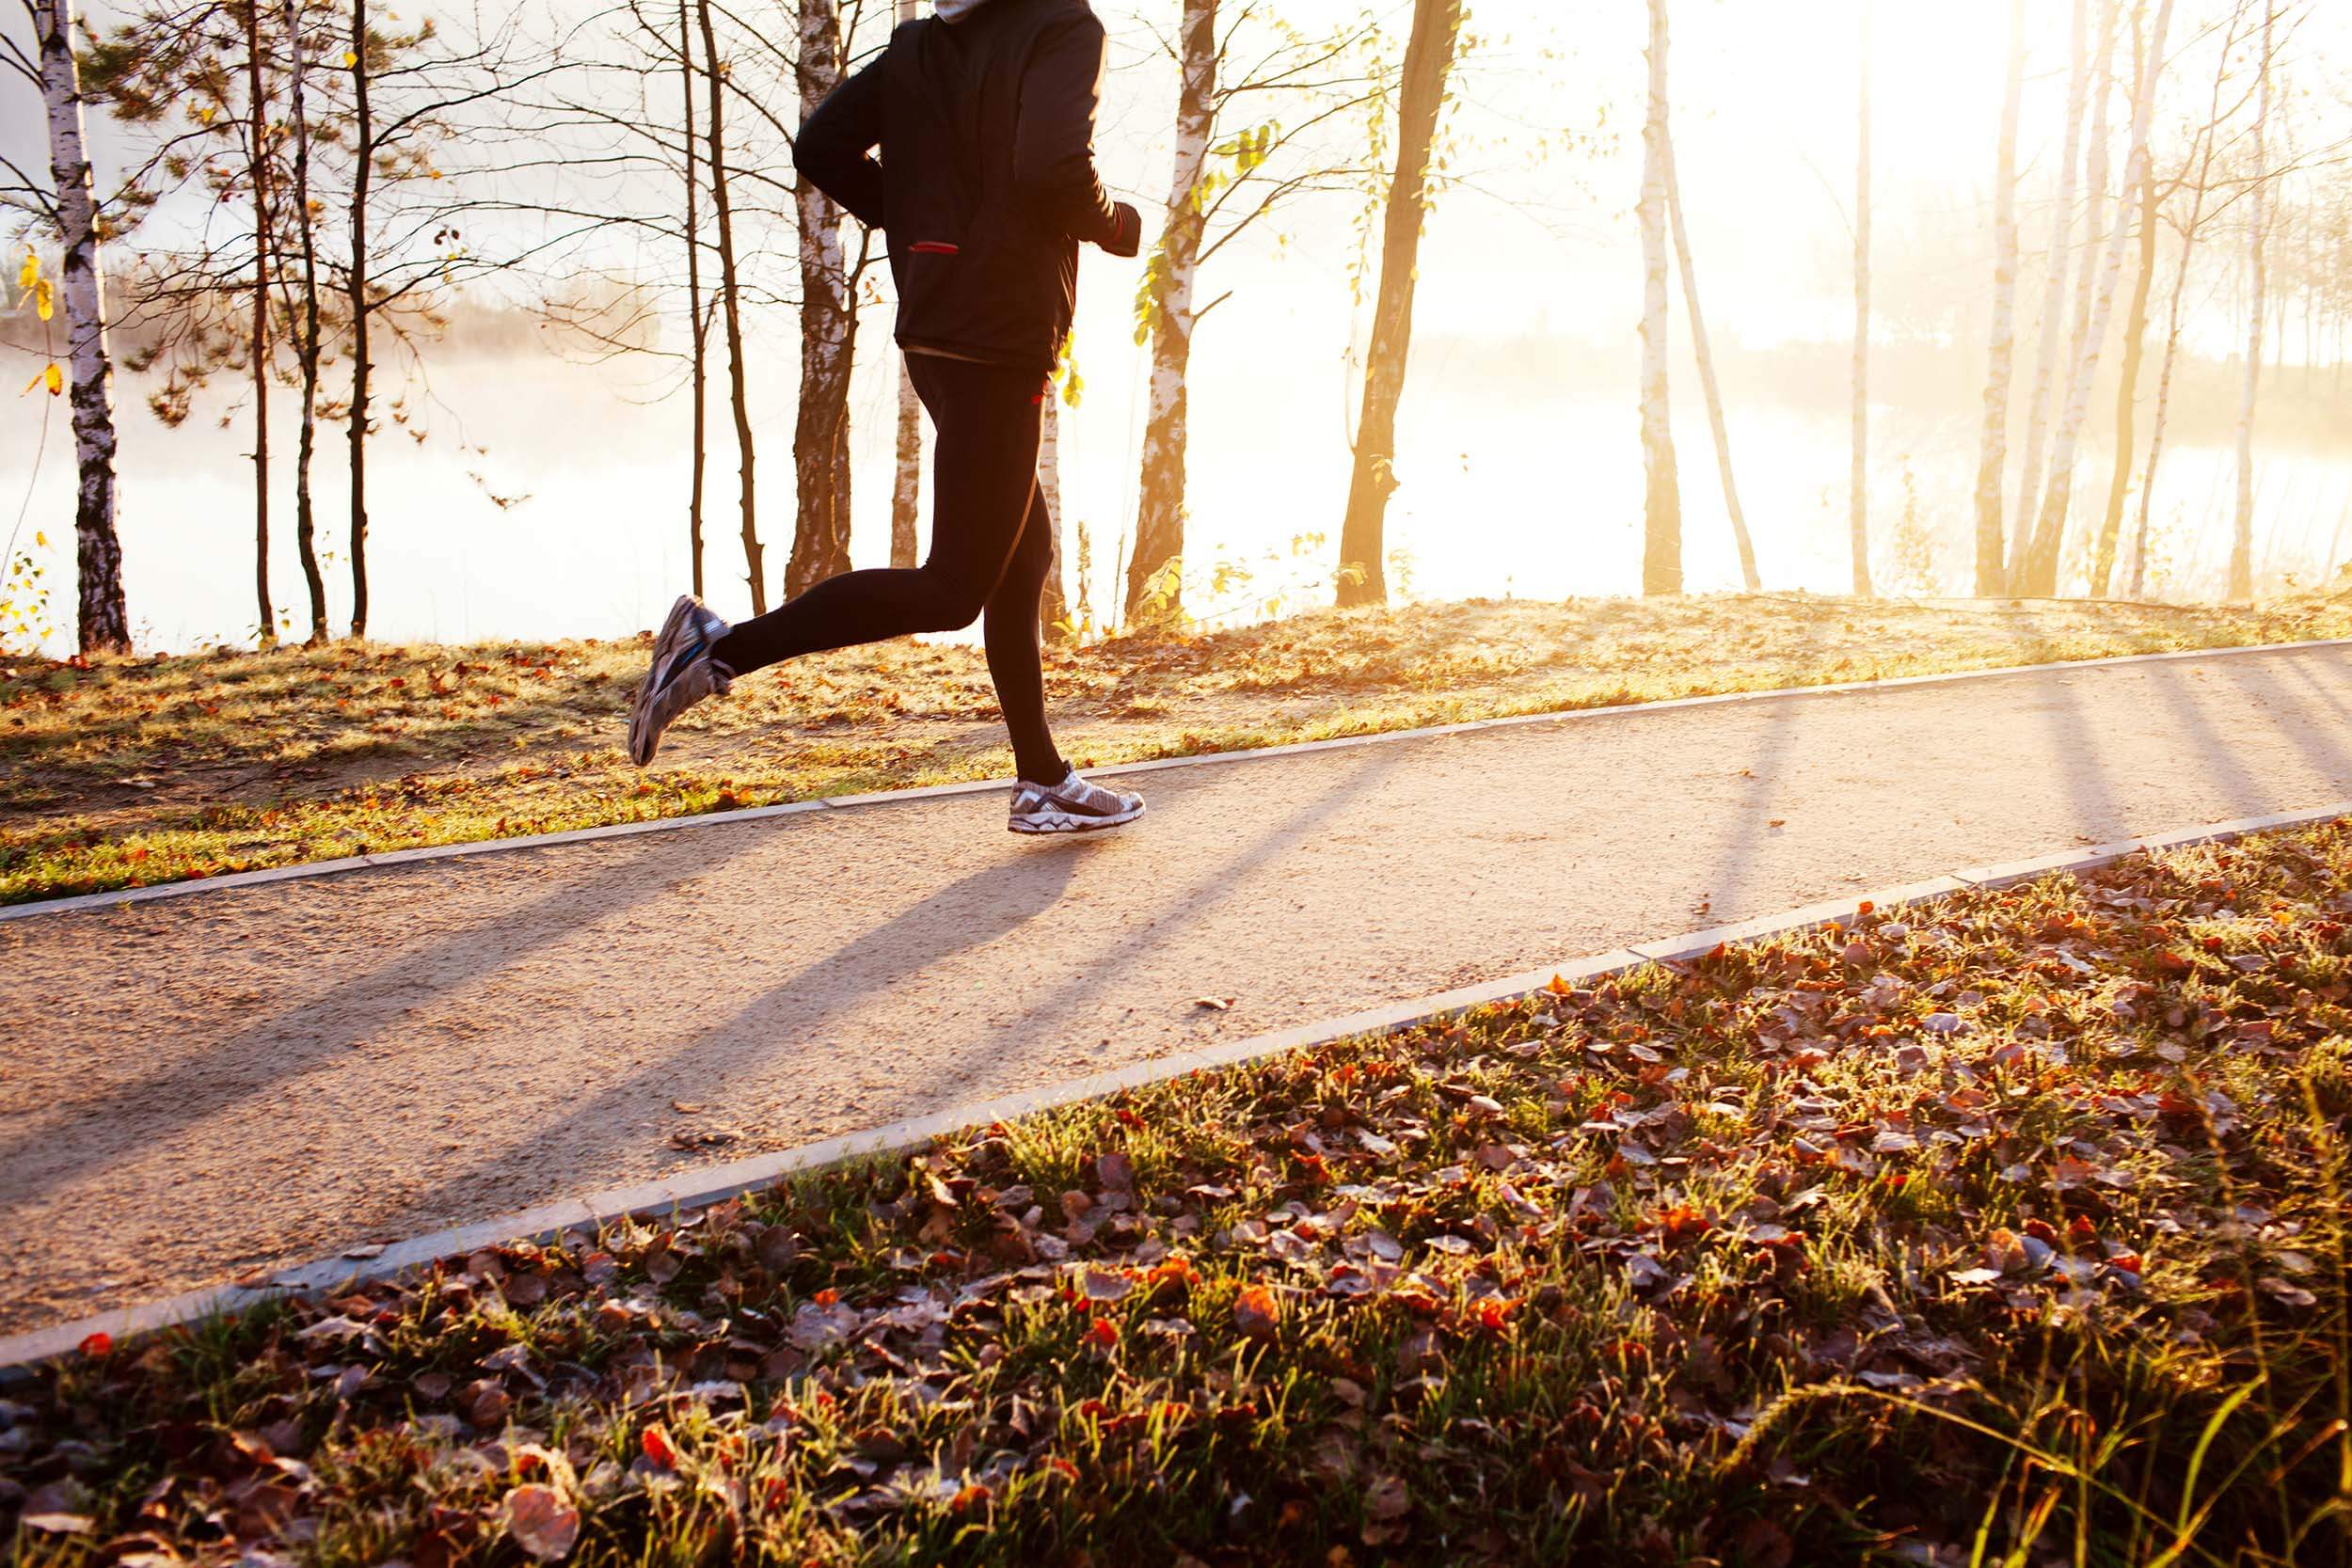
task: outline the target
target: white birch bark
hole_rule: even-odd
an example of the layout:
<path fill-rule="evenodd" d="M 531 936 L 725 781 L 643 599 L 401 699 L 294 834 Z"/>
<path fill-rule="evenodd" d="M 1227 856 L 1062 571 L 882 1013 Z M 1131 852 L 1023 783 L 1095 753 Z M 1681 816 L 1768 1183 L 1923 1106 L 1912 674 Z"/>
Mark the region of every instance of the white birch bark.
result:
<path fill-rule="evenodd" d="M 2022 591 L 2035 596 L 2055 593 L 2075 456 L 2110 322 L 2129 233 L 2128 225 L 2118 222 L 2109 233 L 2094 291 L 2091 316 L 2052 451 L 2048 487 L 2034 532 Z M 2125 189 L 2135 188 L 2144 176 L 2155 94 L 2174 0 L 2161 0 L 2152 32 L 2147 62 L 2137 83 Z"/>
<path fill-rule="evenodd" d="M 2072 405 L 2075 393 L 2074 377 L 2080 373 L 2107 235 L 2106 188 L 2110 170 L 2110 105 L 2114 90 L 2114 54 L 2120 0 L 2103 0 L 2094 44 L 2093 86 L 2090 101 L 2090 127 L 2085 144 L 2083 234 L 2076 251 L 2075 283 L 2070 318 L 2072 323 L 2065 362 L 2068 378 L 2055 406 L 2062 410 Z M 2042 499 L 2046 499 L 2054 478 L 2044 473 Z M 2074 475 L 2069 473 L 2065 485 L 2071 498 Z M 2039 517 L 2038 506 L 2028 514 Z"/>
<path fill-rule="evenodd" d="M 2005 477 L 2010 401 L 2014 373 L 2015 304 L 2019 244 L 2016 210 L 2017 144 L 2025 65 L 2025 0 L 2010 0 L 2009 57 L 1998 150 L 1996 155 L 1994 296 L 1990 327 L 1990 353 L 1975 500 L 1976 529 L 1976 594 L 1990 597 L 2002 592 L 2004 572 L 2003 482 Z"/>
<path fill-rule="evenodd" d="M 797 491 L 796 533 L 785 580 L 787 598 L 848 568 L 850 507 L 848 401 L 854 318 L 840 208 L 810 182 L 801 178 L 794 186 L 800 249 L 802 361 L 794 451 Z M 800 0 L 798 78 L 801 115 L 803 122 L 839 84 L 842 76 L 839 7 L 835 0 Z"/>
<path fill-rule="evenodd" d="M 1188 405 L 1187 376 L 1196 313 L 1196 278 L 1205 220 L 1201 184 L 1212 137 L 1216 87 L 1216 0 L 1184 0 L 1180 43 L 1180 86 L 1171 185 L 1165 230 L 1143 284 L 1152 302 L 1152 368 L 1141 460 L 1136 546 L 1127 568 L 1125 610 L 1133 621 L 1156 591 L 1161 612 L 1174 615 L 1181 608 L 1181 580 L 1156 580 L 1180 575 L 1184 540 Z"/>
<path fill-rule="evenodd" d="M 2042 483 L 2042 461 L 2047 438 L 2049 407 L 2059 354 L 2066 280 L 2072 252 L 2074 199 L 2089 76 L 2088 0 L 2073 0 L 2070 87 L 2058 188 L 2052 214 L 2050 249 L 2046 262 L 2035 379 L 2029 403 L 2023 463 L 2016 498 L 2007 576 L 2010 591 L 2019 591 Z"/>
<path fill-rule="evenodd" d="M 303 327 L 297 347 L 301 382 L 296 472 L 296 546 L 310 605 L 310 645 L 323 644 L 328 638 L 325 586 L 316 548 L 314 507 L 310 480 L 316 428 L 316 399 L 321 346 L 316 256 L 316 218 L 310 207 L 310 138 L 306 102 L 307 51 L 302 34 L 299 0 L 287 0 L 283 9 L 290 57 L 289 113 L 294 145 L 293 212 L 302 253 Z"/>
<path fill-rule="evenodd" d="M 1643 141 L 1643 176 L 1638 211 L 1644 266 L 1640 421 L 1645 483 L 1643 588 L 1645 594 L 1680 594 L 1683 584 L 1678 481 L 1670 416 L 1668 369 L 1668 324 L 1669 301 L 1666 195 L 1669 145 L 1669 36 L 1666 0 L 1649 0 L 1648 93 Z"/>
<path fill-rule="evenodd" d="M 97 230 L 91 167 L 84 145 L 84 106 L 72 48 L 71 0 L 31 0 L 62 251 L 62 290 L 67 328 L 72 422 L 76 449 L 77 647 L 83 652 L 130 651 L 117 519 L 116 449 L 103 272 Z"/>
<path fill-rule="evenodd" d="M 2267 275 L 2265 249 L 2269 213 L 2268 132 L 2273 92 L 2273 48 L 2276 9 L 2275 0 L 2265 0 L 2260 63 L 2259 103 L 2254 131 L 2253 170 L 2256 182 L 2251 196 L 2249 325 L 2235 438 L 2236 491 L 2227 591 L 2233 601 L 2246 601 L 2252 597 L 2251 529 L 2254 497 L 2253 432 L 2262 361 Z"/>

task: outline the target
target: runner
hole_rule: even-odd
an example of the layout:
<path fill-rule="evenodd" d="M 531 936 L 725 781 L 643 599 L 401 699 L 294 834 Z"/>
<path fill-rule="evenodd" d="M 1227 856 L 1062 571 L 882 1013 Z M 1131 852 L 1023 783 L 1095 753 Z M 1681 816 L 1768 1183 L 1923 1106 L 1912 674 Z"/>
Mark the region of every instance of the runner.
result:
<path fill-rule="evenodd" d="M 691 595 L 677 600 L 656 639 L 648 674 L 632 702 L 628 749 L 642 768 L 678 714 L 754 671 L 801 655 L 984 621 L 986 656 L 1014 749 L 1017 774 L 1009 824 L 1014 832 L 1057 833 L 1113 828 L 1143 815 L 1143 799 L 1086 781 L 1057 752 L 1045 720 L 1038 626 L 1041 593 L 1052 556 L 1051 526 L 1036 475 L 1044 398 L 1073 320 L 1079 244 L 1131 259 L 1140 250 L 1141 218 L 1134 207 L 1109 199 L 1094 166 L 1092 142 L 1104 68 L 1104 30 L 1084 0 L 938 0 L 936 17 L 899 25 L 882 56 L 834 90 L 800 130 L 799 170 L 863 223 L 886 230 L 899 303 L 896 330 L 916 389 L 936 428 L 932 549 L 920 568 L 860 570 L 830 578 L 768 614 L 732 627 Z"/>

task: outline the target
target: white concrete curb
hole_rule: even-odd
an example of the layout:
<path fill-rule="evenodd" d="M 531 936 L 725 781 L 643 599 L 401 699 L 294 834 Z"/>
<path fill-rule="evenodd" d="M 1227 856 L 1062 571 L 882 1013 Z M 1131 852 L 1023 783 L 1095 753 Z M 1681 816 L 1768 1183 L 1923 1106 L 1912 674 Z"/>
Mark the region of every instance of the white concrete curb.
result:
<path fill-rule="evenodd" d="M 2169 849 L 2319 823 L 2352 815 L 2351 800 L 2317 809 L 2249 818 L 1967 870 L 1947 877 L 1855 893 L 1760 918 L 1632 945 L 1495 980 L 1239 1040 L 1141 1062 L 1113 1070 L 678 1175 L 672 1179 L 562 1201 L 403 1241 L 361 1260 L 341 1256 L 282 1270 L 262 1286 L 219 1286 L 0 1339 L 0 1386 L 28 1375 L 31 1365 L 73 1352 L 93 1332 L 119 1339 L 289 1295 L 320 1294 L 519 1238 L 544 1242 L 577 1227 L 592 1228 L 630 1215 L 675 1214 L 723 1201 L 823 1166 L 919 1148 L 936 1137 L 1183 1076 L 1367 1034 L 1393 1032 L 1542 991 L 1553 981 L 1587 982 L 1648 963 L 1693 959 L 1724 944 L 1797 932 L 1854 916 L 1864 903 L 1883 911 L 1973 888 L 2000 888 L 2051 874 L 2098 869 L 2137 851 Z"/>
<path fill-rule="evenodd" d="M 370 869 L 772 818 L 819 812 L 897 804 L 1003 790 L 1009 780 L 981 780 L 916 788 L 875 792 L 541 834 L 412 848 L 0 907 L 0 923 L 101 909 Z M 1705 706 L 1828 697 L 1906 688 L 2181 660 L 2265 655 L 2352 647 L 2352 638 L 2137 655 L 1962 671 L 1816 686 L 1781 688 L 1537 713 L 1315 741 L 1118 765 L 1089 770 L 1089 776 L 1108 777 L 1283 757 L 1367 746 L 1425 740 L 1494 729 L 1611 719 Z"/>

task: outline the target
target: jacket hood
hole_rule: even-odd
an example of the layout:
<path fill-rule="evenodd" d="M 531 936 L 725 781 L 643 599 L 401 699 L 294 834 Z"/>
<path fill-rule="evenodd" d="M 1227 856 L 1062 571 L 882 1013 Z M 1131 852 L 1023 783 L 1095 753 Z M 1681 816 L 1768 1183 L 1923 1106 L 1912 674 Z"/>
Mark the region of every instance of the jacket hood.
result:
<path fill-rule="evenodd" d="M 936 12 L 941 20 L 950 23 L 959 21 L 986 4 L 989 0 L 936 0 Z"/>

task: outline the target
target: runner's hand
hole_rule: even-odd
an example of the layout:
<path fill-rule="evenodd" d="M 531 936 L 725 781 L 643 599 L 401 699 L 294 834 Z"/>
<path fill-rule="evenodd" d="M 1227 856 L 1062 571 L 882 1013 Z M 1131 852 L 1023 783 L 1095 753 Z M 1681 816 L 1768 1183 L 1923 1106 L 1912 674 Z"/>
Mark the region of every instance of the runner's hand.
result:
<path fill-rule="evenodd" d="M 1139 254 L 1142 237 L 1142 222 L 1140 214 L 1131 203 L 1120 202 L 1115 207 L 1116 226 L 1114 235 L 1102 243 L 1102 248 L 1111 255 L 1123 258 L 1134 258 Z"/>

